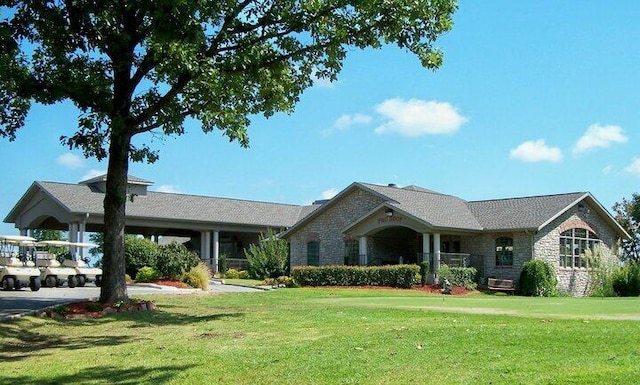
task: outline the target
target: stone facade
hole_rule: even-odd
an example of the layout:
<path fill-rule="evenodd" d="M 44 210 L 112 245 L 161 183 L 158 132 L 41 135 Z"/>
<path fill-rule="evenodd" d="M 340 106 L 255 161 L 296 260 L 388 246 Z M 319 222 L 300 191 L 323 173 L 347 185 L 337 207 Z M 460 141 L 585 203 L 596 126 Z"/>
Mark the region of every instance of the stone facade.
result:
<path fill-rule="evenodd" d="M 344 265 L 345 247 L 345 239 L 342 234 L 343 229 L 349 224 L 368 213 L 383 202 L 382 198 L 360 189 L 356 189 L 343 197 L 321 215 L 314 218 L 299 230 L 289 237 L 290 245 L 291 266 L 307 265 L 307 242 L 312 241 L 318 241 L 320 250 L 320 265 Z M 369 242 L 368 246 L 369 254 L 372 250 L 373 245 Z"/>
<path fill-rule="evenodd" d="M 468 253 L 474 256 L 481 256 L 483 262 L 481 274 L 484 278 L 490 278 L 509 279 L 518 281 L 523 264 L 532 258 L 532 241 L 533 233 L 515 232 L 502 232 L 500 233 L 483 234 L 467 236 L 462 239 L 462 252 Z M 513 266 L 496 266 L 495 249 L 496 239 L 502 237 L 508 237 L 513 239 Z"/>
<path fill-rule="evenodd" d="M 615 256 L 611 253 L 612 247 L 616 244 L 617 238 L 615 231 L 599 216 L 593 208 L 585 204 L 575 206 L 551 222 L 535 235 L 535 258 L 547 261 L 555 268 L 558 276 L 559 290 L 564 293 L 576 296 L 582 296 L 588 294 L 589 272 L 586 268 L 576 268 L 560 267 L 559 253 L 560 247 L 560 234 L 564 231 L 573 228 L 584 228 L 594 232 L 600 239 L 603 253 L 607 259 L 615 259 Z"/>

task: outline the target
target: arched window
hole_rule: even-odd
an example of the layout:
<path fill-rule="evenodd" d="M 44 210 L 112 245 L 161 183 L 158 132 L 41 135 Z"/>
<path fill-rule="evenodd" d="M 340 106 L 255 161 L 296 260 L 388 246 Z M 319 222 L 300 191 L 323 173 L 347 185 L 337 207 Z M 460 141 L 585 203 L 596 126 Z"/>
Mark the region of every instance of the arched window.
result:
<path fill-rule="evenodd" d="M 509 267 L 513 266 L 513 238 L 507 237 L 501 237 L 496 239 L 495 244 L 496 255 L 495 256 L 495 262 L 496 266 Z"/>
<path fill-rule="evenodd" d="M 559 263 L 560 267 L 569 268 L 586 268 L 589 266 L 584 252 L 588 249 L 593 250 L 596 245 L 600 243 L 599 237 L 591 231 L 581 228 L 574 228 L 563 232 L 560 236 L 560 240 Z"/>
<path fill-rule="evenodd" d="M 319 242 L 317 241 L 311 241 L 307 243 L 307 264 L 310 266 L 319 266 Z"/>

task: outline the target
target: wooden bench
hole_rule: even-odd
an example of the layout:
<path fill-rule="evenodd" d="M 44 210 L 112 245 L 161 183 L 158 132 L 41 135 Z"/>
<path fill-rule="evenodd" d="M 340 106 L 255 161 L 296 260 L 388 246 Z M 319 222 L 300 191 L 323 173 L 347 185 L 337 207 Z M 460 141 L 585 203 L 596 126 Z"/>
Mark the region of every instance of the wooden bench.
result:
<path fill-rule="evenodd" d="M 488 278 L 488 288 L 490 292 L 503 291 L 507 292 L 514 293 L 515 291 L 513 280 L 503 279 Z"/>

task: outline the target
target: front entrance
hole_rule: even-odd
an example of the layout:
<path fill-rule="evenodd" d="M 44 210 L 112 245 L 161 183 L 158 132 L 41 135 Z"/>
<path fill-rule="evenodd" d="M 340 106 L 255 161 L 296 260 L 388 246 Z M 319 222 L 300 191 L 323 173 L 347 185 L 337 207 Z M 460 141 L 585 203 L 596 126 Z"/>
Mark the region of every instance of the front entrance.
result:
<path fill-rule="evenodd" d="M 371 265 L 412 264 L 418 263 L 418 254 L 421 248 L 421 235 L 415 231 L 406 227 L 391 227 L 385 228 L 369 236 L 371 244 L 371 250 L 367 262 Z"/>

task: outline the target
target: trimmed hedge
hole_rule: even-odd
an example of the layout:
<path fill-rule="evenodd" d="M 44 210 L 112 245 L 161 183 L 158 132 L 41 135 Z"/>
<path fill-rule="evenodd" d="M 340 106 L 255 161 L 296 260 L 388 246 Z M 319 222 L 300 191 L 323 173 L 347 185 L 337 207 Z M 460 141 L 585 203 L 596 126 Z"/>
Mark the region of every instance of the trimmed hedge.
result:
<path fill-rule="evenodd" d="M 295 267 L 293 270 L 293 277 L 296 283 L 301 286 L 386 286 L 404 288 L 409 288 L 419 283 L 419 273 L 420 269 L 418 265 L 403 265 L 364 267 L 357 266 L 323 266 L 319 267 L 311 266 Z"/>
<path fill-rule="evenodd" d="M 464 287 L 466 289 L 471 290 L 477 288 L 476 276 L 477 278 L 477 270 L 472 267 L 451 267 L 447 265 L 441 265 L 439 269 L 438 273 L 441 283 L 445 278 L 448 279 L 452 286 L 460 287 Z"/>

